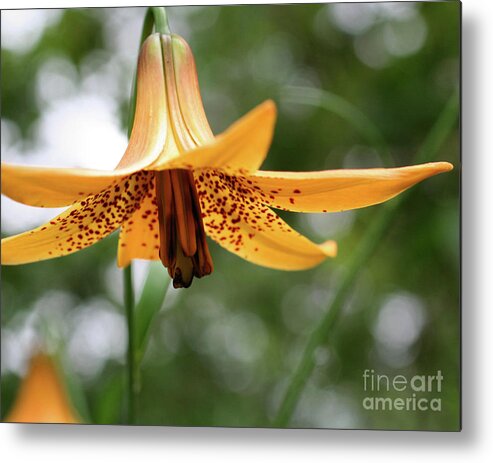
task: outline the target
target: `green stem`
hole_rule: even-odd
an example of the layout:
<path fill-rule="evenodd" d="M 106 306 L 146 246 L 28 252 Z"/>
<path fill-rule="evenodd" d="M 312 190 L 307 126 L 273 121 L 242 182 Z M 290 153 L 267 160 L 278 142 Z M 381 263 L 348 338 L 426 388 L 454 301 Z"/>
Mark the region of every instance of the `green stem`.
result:
<path fill-rule="evenodd" d="M 288 425 L 305 385 L 315 366 L 314 355 L 317 348 L 325 343 L 332 329 L 338 320 L 351 289 L 355 281 L 377 248 L 402 204 L 409 195 L 409 191 L 383 206 L 376 218 L 371 224 L 359 246 L 353 255 L 346 269 L 345 273 L 333 299 L 326 313 L 309 338 L 301 359 L 291 379 L 274 422 L 274 427 L 284 427 Z M 459 93 L 454 93 L 432 128 L 417 155 L 415 161 L 422 162 L 433 160 L 441 146 L 445 142 L 456 123 L 459 100 Z"/>
<path fill-rule="evenodd" d="M 152 12 L 154 19 L 155 31 L 161 34 L 171 34 L 170 30 L 166 11 L 164 7 L 151 7 L 150 9 Z"/>
<path fill-rule="evenodd" d="M 128 398 L 127 408 L 128 418 L 128 424 L 134 424 L 136 419 L 136 405 L 137 399 L 136 376 L 135 333 L 135 313 L 134 309 L 135 305 L 132 272 L 132 265 L 130 264 L 123 270 L 124 284 L 124 301 L 127 323 L 128 346 L 127 347 L 127 374 L 128 382 L 127 386 Z"/>
<path fill-rule="evenodd" d="M 135 300 L 132 277 L 132 266 L 130 263 L 124 270 L 123 274 L 124 282 L 124 303 L 127 321 L 128 344 L 127 351 L 127 374 L 128 384 L 127 391 L 128 423 L 133 424 L 136 420 L 137 401 L 140 379 L 140 371 L 138 358 L 138 347 L 136 342 L 135 323 Z M 164 7 L 149 7 L 145 16 L 140 40 L 139 49 L 148 36 L 153 33 L 153 29 L 157 32 L 164 34 L 170 34 L 166 11 Z M 136 106 L 137 85 L 136 72 L 133 81 L 132 90 L 129 107 L 128 130 L 128 137 L 130 138 L 134 122 Z"/>

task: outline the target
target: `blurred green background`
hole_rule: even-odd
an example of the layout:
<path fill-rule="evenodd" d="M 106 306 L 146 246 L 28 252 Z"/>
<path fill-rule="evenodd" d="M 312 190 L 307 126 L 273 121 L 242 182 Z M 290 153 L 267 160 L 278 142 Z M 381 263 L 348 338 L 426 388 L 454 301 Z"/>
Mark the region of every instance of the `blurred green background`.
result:
<path fill-rule="evenodd" d="M 342 118 L 316 107 L 289 103 L 281 96 L 286 85 L 301 85 L 328 90 L 354 104 L 381 130 L 397 165 L 409 164 L 459 82 L 459 2 L 395 3 L 272 6 L 167 7 L 172 31 L 184 36 L 194 51 L 205 108 L 214 132 L 218 132 L 266 98 L 275 99 L 280 114 L 265 170 L 319 170 L 331 168 L 383 166 L 381 153 Z M 327 344 L 316 351 L 316 365 L 293 415 L 291 427 L 316 427 L 455 430 L 459 425 L 460 396 L 459 221 L 459 125 L 441 148 L 436 160 L 451 161 L 457 169 L 417 185 L 354 287 L 344 312 Z M 345 265 L 381 206 L 335 214 L 281 214 L 292 226 L 318 242 L 332 237 L 339 242 L 339 256 L 307 272 L 283 272 L 257 267 L 210 243 L 215 272 L 184 290 L 170 290 L 154 325 L 142 368 L 142 387 L 138 404 L 138 423 L 146 424 L 209 426 L 270 426 L 308 337 L 328 307 Z M 145 8 L 2 11 L 1 87 L 2 109 L 2 159 L 18 163 L 113 168 L 125 149 L 128 102 Z M 5 417 L 13 401 L 32 348 L 41 342 L 59 358 L 74 404 L 85 421 L 93 423 L 124 423 L 126 327 L 122 302 L 122 276 L 115 263 L 117 235 L 113 235 L 93 247 L 62 259 L 2 269 L 2 339 L 1 418 Z M 365 395 L 362 377 L 365 368 L 389 375 L 443 374 L 442 412 L 366 411 L 361 404 Z M 54 211 L 21 206 L 2 196 L 2 237 L 30 229 L 55 215 Z M 142 288 L 148 263 L 135 263 L 136 293 Z M 169 284 L 163 269 L 162 285 Z"/>

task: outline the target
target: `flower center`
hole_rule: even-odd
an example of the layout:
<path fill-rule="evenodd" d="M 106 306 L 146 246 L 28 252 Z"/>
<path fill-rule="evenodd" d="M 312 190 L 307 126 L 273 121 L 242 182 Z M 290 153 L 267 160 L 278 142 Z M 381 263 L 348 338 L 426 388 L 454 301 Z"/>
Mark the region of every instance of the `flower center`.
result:
<path fill-rule="evenodd" d="M 190 286 L 194 276 L 198 278 L 210 274 L 213 270 L 213 263 L 209 251 L 206 239 L 199 202 L 192 172 L 184 169 L 175 169 L 155 172 L 155 183 L 159 222 L 160 248 L 159 253 L 161 261 L 167 269 L 175 288 L 186 288 Z"/>

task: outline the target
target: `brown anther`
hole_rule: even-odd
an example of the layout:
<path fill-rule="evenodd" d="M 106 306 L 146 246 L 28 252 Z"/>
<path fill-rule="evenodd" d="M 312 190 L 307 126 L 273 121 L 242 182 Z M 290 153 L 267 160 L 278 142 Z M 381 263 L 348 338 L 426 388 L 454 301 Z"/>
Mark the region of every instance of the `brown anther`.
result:
<path fill-rule="evenodd" d="M 190 286 L 194 276 L 199 278 L 209 274 L 214 270 L 206 239 L 201 212 L 192 172 L 184 169 L 174 169 L 155 172 L 156 195 L 158 208 L 160 247 L 159 252 L 160 258 L 163 264 L 167 269 L 175 288 L 185 288 Z"/>

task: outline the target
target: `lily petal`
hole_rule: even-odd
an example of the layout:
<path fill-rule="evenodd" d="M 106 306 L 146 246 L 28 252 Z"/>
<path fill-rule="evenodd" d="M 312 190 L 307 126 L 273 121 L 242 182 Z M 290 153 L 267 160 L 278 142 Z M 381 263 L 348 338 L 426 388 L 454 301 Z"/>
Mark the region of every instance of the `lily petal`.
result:
<path fill-rule="evenodd" d="M 137 76 L 137 89 L 135 114 L 132 132 L 126 152 L 116 168 L 117 171 L 125 170 L 134 172 L 148 166 L 158 158 L 165 145 L 169 129 L 169 123 L 167 109 L 163 58 L 159 34 L 153 34 L 146 39 L 142 46 L 138 61 Z"/>
<path fill-rule="evenodd" d="M 175 34 L 171 34 L 172 44 L 175 80 L 179 104 L 185 123 L 196 144 L 201 145 L 211 142 L 213 138 L 213 134 L 211 130 L 204 110 L 200 92 L 196 68 L 194 58 L 191 50 L 185 39 Z"/>
<path fill-rule="evenodd" d="M 217 169 L 232 174 L 246 174 L 256 171 L 260 166 L 267 155 L 272 139 L 276 115 L 275 105 L 271 100 L 267 100 L 252 110 L 209 143 L 165 161 L 156 163 L 151 167 L 155 170 L 176 169 L 198 169 L 202 168 Z"/>
<path fill-rule="evenodd" d="M 87 169 L 73 169 L 25 166 L 2 163 L 2 193 L 14 200 L 28 205 L 46 207 L 58 207 L 67 206 L 87 196 L 96 194 L 125 177 L 145 167 L 157 159 L 165 144 L 168 128 L 162 54 L 159 35 L 155 33 L 144 42 L 138 61 L 136 110 L 134 126 L 126 152 L 114 172 L 109 172 Z"/>
<path fill-rule="evenodd" d="M 125 177 L 124 174 L 116 175 L 110 172 L 85 169 L 71 169 L 17 165 L 2 163 L 1 167 L 2 185 L 2 193 L 14 200 L 29 205 L 43 207 L 60 207 L 67 206 L 88 196 L 96 194 Z"/>
<path fill-rule="evenodd" d="M 328 241 L 319 246 L 294 230 L 272 211 L 267 207 L 260 204 L 242 188 L 238 181 L 237 177 L 225 175 L 221 172 L 210 171 L 205 173 L 203 181 L 196 183 L 204 219 L 204 226 L 208 235 L 219 244 L 229 251 L 253 263 L 272 268 L 284 270 L 300 270 L 310 268 L 322 262 L 325 258 L 335 256 L 337 252 L 336 242 Z"/>
<path fill-rule="evenodd" d="M 77 203 L 49 222 L 33 230 L 3 239 L 1 243 L 1 264 L 6 265 L 14 265 L 39 261 L 70 254 L 89 246 L 97 242 L 119 227 L 121 223 L 131 215 L 147 192 L 150 183 L 151 175 L 144 172 L 137 172 L 131 176 L 123 179 L 120 183 Z"/>
<path fill-rule="evenodd" d="M 117 262 L 119 267 L 125 267 L 129 265 L 132 259 L 159 260 L 159 232 L 158 213 L 154 183 L 153 179 L 148 188 L 147 194 L 138 207 L 128 219 L 122 223 L 119 237 Z"/>
<path fill-rule="evenodd" d="M 64 385 L 59 372 L 55 363 L 50 357 L 42 353 L 38 353 L 33 356 L 30 363 L 28 372 L 21 384 L 17 398 L 5 421 L 9 422 L 26 423 L 78 423 L 79 419 L 71 405 L 69 396 Z"/>
<path fill-rule="evenodd" d="M 350 169 L 332 170 L 316 172 L 279 172 L 259 171 L 253 175 L 237 179 L 244 189 L 259 201 L 271 207 L 298 212 L 336 212 L 364 207 L 380 203 L 392 198 L 413 185 L 427 178 L 440 173 L 450 171 L 454 167 L 448 162 L 436 162 L 419 165 L 399 168 Z"/>

